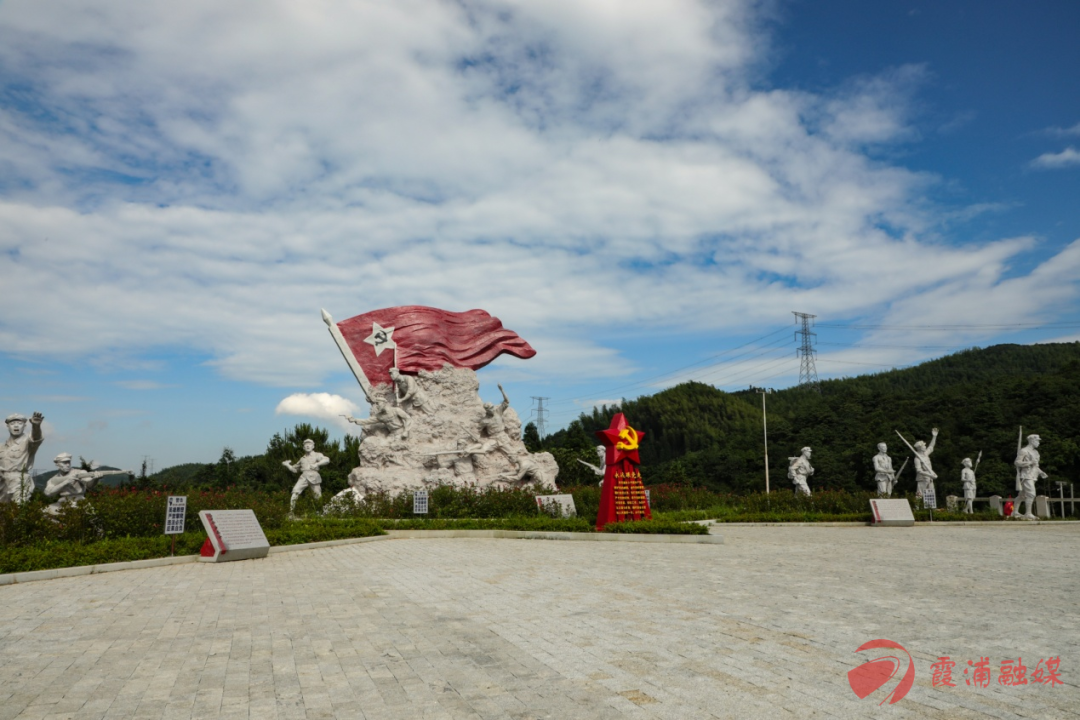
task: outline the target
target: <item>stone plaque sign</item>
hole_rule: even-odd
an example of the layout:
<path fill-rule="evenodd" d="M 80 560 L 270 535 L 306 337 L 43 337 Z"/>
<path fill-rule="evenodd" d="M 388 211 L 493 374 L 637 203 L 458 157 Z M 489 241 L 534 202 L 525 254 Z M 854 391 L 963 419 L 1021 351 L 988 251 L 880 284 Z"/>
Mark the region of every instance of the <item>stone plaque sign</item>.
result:
<path fill-rule="evenodd" d="M 538 508 L 545 511 L 551 508 L 558 508 L 561 517 L 577 517 L 576 505 L 571 494 L 556 494 L 554 495 L 539 495 L 535 496 Z"/>
<path fill-rule="evenodd" d="M 916 523 L 908 499 L 871 499 L 870 502 L 873 519 L 871 525 L 881 527 L 912 527 Z"/>
<path fill-rule="evenodd" d="M 186 506 L 186 496 L 167 496 L 167 504 L 164 534 L 172 535 L 179 534 L 183 534 L 185 526 Z"/>
<path fill-rule="evenodd" d="M 428 514 L 429 499 L 428 492 L 425 490 L 417 490 L 413 496 L 413 514 Z"/>
<path fill-rule="evenodd" d="M 1036 516 L 1040 518 L 1050 518 L 1052 514 L 1048 496 L 1040 495 L 1036 497 Z"/>
<path fill-rule="evenodd" d="M 242 510 L 218 510 L 200 511 L 199 515 L 208 536 L 200 554 L 200 561 L 209 562 L 221 562 L 266 557 L 269 552 L 269 544 L 253 511 L 249 509 Z"/>

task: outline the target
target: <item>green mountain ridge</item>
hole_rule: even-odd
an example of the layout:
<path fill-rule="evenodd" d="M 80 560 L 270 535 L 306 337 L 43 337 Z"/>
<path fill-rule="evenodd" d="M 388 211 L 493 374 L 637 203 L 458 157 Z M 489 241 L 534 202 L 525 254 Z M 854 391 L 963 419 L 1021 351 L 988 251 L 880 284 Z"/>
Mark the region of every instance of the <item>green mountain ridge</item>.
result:
<path fill-rule="evenodd" d="M 933 426 L 941 430 L 932 460 L 939 478 L 936 484 L 939 497 L 960 493 L 961 459 L 984 453 L 978 469 L 979 495 L 1012 494 L 1018 426 L 1042 436 L 1042 467 L 1051 477 L 1038 485 L 1041 494 L 1055 488 L 1053 480 L 1080 481 L 1080 342 L 1029 346 L 1003 345 L 967 350 L 908 368 L 821 382 L 821 394 L 794 387 L 767 395 L 770 488 L 789 493 L 792 487 L 786 476 L 788 460 L 807 445 L 813 448 L 811 489 L 875 490 L 871 459 L 879 442 L 886 442 L 897 469 L 910 453 L 894 432 L 899 429 L 909 441 L 929 440 Z M 689 382 L 609 407 L 596 408 L 540 442 L 534 425 L 525 427 L 525 440 L 530 449 L 551 451 L 560 465 L 559 486 L 595 485 L 598 478 L 577 460 L 595 462 L 596 430 L 607 428 L 614 412 L 624 412 L 632 425 L 646 434 L 640 449 L 644 482 L 692 484 L 721 492 L 740 493 L 765 489 L 761 397 L 751 390 L 728 393 L 700 382 Z M 327 430 L 304 424 L 270 439 L 265 454 L 236 458 L 227 447 L 218 463 L 189 463 L 164 469 L 149 478 L 151 483 L 172 488 L 237 486 L 285 490 L 296 480 L 280 463 L 300 456 L 302 438 L 311 437 L 332 462 L 321 471 L 324 494 L 345 489 L 349 471 L 357 463 L 357 438 L 331 441 Z M 897 484 L 898 492 L 914 492 L 914 473 L 910 462 Z"/>
<path fill-rule="evenodd" d="M 894 431 L 900 431 L 910 441 L 929 440 L 933 426 L 941 429 L 933 459 L 939 496 L 960 493 L 960 460 L 984 453 L 978 472 L 980 495 L 1014 493 L 1014 461 L 1019 426 L 1042 437 L 1042 467 L 1051 477 L 1039 485 L 1039 492 L 1055 491 L 1054 480 L 1080 480 L 1080 342 L 1026 346 L 1003 345 L 967 350 L 908 368 L 821 382 L 821 394 L 796 387 L 767 395 L 770 488 L 790 491 L 792 485 L 786 476 L 788 460 L 805 445 L 814 448 L 812 489 L 873 490 L 872 458 L 878 442 L 886 442 L 897 469 L 910 452 Z M 570 466 L 594 447 L 593 432 L 607 427 L 614 412 L 624 412 L 633 426 L 646 433 L 640 452 L 645 482 L 691 483 L 719 491 L 741 492 L 764 489 L 764 473 L 761 398 L 751 390 L 729 393 L 693 381 L 584 415 L 544 441 L 543 447 L 555 453 L 566 473 L 559 480 L 589 480 L 588 474 Z M 915 489 L 911 462 L 896 486 L 902 492 Z"/>

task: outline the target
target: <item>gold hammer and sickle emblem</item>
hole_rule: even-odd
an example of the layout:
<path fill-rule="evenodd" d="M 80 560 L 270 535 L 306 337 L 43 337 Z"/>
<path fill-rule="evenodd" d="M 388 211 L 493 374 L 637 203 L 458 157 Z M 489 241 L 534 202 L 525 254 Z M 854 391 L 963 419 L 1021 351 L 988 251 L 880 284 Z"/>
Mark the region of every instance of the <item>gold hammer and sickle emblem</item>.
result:
<path fill-rule="evenodd" d="M 627 451 L 638 449 L 638 434 L 633 428 L 628 427 L 620 431 L 619 436 L 620 442 L 616 443 L 616 448 L 620 450 Z"/>

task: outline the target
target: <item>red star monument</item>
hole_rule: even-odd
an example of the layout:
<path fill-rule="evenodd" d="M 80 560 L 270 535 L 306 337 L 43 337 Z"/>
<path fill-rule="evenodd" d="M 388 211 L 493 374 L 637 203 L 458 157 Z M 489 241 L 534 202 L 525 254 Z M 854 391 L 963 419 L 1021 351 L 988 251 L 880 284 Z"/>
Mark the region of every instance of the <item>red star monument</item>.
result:
<path fill-rule="evenodd" d="M 621 412 L 614 416 L 608 429 L 595 432 L 606 448 L 606 465 L 596 526 L 597 531 L 602 531 L 608 523 L 634 520 L 651 519 L 651 512 L 645 493 L 639 469 L 640 462 L 638 448 L 644 434 L 631 427 Z"/>

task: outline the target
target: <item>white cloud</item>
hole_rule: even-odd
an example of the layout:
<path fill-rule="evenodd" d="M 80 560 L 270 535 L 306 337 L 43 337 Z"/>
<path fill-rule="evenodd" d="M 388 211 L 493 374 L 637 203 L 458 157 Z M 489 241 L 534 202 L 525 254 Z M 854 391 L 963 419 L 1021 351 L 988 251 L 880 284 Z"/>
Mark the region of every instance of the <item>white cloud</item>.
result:
<path fill-rule="evenodd" d="M 125 389 L 137 391 L 144 391 L 171 388 L 177 386 L 149 380 L 123 380 L 114 382 L 114 384 Z"/>
<path fill-rule="evenodd" d="M 507 359 L 498 372 L 579 378 L 600 372 L 620 377 L 633 369 L 602 341 L 605 334 L 738 330 L 774 324 L 798 306 L 825 316 L 852 316 L 946 294 L 955 306 L 981 318 L 979 276 L 998 284 L 1032 245 L 1024 239 L 951 247 L 937 235 L 945 218 L 921 200 L 936 179 L 872 161 L 861 146 L 911 139 L 907 101 L 926 71 L 913 65 L 856 81 L 829 97 L 751 87 L 761 43 L 753 1 L 665 0 L 617 5 L 599 0 L 435 2 L 218 3 L 10 1 L 0 5 L 0 64 L 27 92 L 0 108 L 0 266 L 7 293 L 0 314 L 0 344 L 9 354 L 139 366 L 141 354 L 179 348 L 205 356 L 225 377 L 261 383 L 314 388 L 344 366 L 318 315 L 323 306 L 339 319 L 380 306 L 423 303 L 453 310 L 485 307 L 541 351 L 527 366 Z M 1061 277 L 1062 293 L 1077 279 Z"/>
<path fill-rule="evenodd" d="M 1080 165 L 1080 152 L 1071 146 L 1058 153 L 1045 153 L 1034 159 L 1031 164 L 1035 167 L 1045 169 L 1054 169 Z"/>
<path fill-rule="evenodd" d="M 358 427 L 348 422 L 342 415 L 354 416 L 359 412 L 359 408 L 355 403 L 348 399 L 338 395 L 327 393 L 295 393 L 281 400 L 274 411 L 276 415 L 290 415 L 307 417 L 330 422 L 336 427 L 345 431 L 350 431 L 354 434 L 358 434 Z"/>
<path fill-rule="evenodd" d="M 1048 128 L 1045 132 L 1048 134 L 1056 136 L 1080 136 L 1080 123 L 1067 128 L 1056 127 Z"/>

